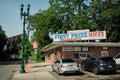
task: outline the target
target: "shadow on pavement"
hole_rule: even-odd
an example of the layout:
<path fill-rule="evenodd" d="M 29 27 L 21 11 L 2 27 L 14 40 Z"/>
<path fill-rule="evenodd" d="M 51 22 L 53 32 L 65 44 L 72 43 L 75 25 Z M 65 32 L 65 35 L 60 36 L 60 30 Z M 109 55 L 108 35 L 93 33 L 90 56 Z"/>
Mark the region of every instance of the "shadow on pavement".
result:
<path fill-rule="evenodd" d="M 85 75 L 85 73 L 81 72 L 77 72 L 79 73 L 67 73 L 62 75 L 65 76 L 76 76 L 81 75 Z"/>
<path fill-rule="evenodd" d="M 81 72 L 77 73 L 70 73 L 62 74 L 62 76 L 76 76 L 85 75 L 85 73 Z M 49 71 L 48 71 L 50 74 L 54 75 L 58 74 L 57 75 L 59 74 L 57 72 Z"/>
<path fill-rule="evenodd" d="M 120 70 L 115 71 L 117 72 L 109 72 L 111 71 L 105 72 L 101 72 L 97 75 L 119 75 L 120 74 Z M 93 71 L 89 70 L 87 70 L 85 71 L 92 73 L 90 74 L 94 74 Z M 83 70 L 83 72 L 84 72 L 84 71 Z"/>
<path fill-rule="evenodd" d="M 14 64 L 12 65 L 17 64 L 21 64 L 21 59 L 5 59 L 7 60 L 2 60 L 0 61 L 0 65 L 11 65 Z"/>
<path fill-rule="evenodd" d="M 48 65 L 41 65 L 37 66 L 32 66 L 32 68 L 43 67 L 50 66 Z"/>

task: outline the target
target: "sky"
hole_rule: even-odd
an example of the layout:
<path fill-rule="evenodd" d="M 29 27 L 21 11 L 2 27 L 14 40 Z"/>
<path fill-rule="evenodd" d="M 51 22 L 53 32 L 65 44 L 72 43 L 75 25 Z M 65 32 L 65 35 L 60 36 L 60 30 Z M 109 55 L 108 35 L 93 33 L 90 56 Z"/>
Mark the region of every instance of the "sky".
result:
<path fill-rule="evenodd" d="M 21 20 L 20 15 L 20 6 L 23 2 L 24 6 L 24 11 L 28 11 L 25 9 L 28 7 L 25 7 L 29 4 L 31 5 L 30 10 L 30 15 L 32 15 L 36 13 L 41 9 L 42 10 L 48 9 L 49 5 L 49 0 L 0 0 L 0 24 L 5 32 L 6 32 L 6 34 L 8 38 L 16 35 L 22 34 L 23 28 L 23 20 Z"/>

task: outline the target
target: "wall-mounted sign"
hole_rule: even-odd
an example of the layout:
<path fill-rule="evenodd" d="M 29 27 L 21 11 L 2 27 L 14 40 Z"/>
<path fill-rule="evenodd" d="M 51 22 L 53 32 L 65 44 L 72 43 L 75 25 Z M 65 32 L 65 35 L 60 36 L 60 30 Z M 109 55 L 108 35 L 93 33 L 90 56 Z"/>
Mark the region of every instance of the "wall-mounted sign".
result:
<path fill-rule="evenodd" d="M 82 47 L 82 51 L 88 51 L 88 47 Z"/>
<path fill-rule="evenodd" d="M 81 47 L 64 47 L 63 46 L 62 51 L 81 51 Z"/>
<path fill-rule="evenodd" d="M 95 40 L 106 39 L 106 31 L 97 31 L 91 32 L 87 29 L 85 30 L 78 30 L 74 31 L 76 30 L 72 31 L 68 31 L 67 34 L 53 34 L 53 38 L 52 36 L 53 40 L 54 41 L 72 41 L 85 40 Z"/>
<path fill-rule="evenodd" d="M 107 50 L 109 48 L 107 47 L 103 47 L 103 50 Z"/>

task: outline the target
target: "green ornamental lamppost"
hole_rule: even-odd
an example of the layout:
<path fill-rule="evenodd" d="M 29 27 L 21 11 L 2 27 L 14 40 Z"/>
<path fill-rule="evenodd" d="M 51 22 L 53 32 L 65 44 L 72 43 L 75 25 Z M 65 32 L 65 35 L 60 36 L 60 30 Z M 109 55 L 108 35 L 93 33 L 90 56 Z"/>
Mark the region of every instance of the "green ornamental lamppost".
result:
<path fill-rule="evenodd" d="M 27 12 L 23 11 L 23 9 L 24 5 L 22 3 L 21 5 L 21 9 L 20 7 L 21 13 L 20 12 L 21 16 L 21 20 L 23 16 L 23 28 L 22 41 L 22 57 L 21 66 L 20 73 L 25 73 L 24 64 L 24 57 L 25 59 L 24 54 L 24 50 L 25 36 L 25 23 L 28 16 L 29 16 L 30 4 L 27 5 Z"/>

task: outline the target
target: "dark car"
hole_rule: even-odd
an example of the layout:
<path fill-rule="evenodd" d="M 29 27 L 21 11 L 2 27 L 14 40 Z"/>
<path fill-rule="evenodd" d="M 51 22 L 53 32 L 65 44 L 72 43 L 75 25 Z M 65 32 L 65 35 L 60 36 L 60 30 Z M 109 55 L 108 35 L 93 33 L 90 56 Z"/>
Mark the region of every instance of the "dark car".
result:
<path fill-rule="evenodd" d="M 78 73 L 80 69 L 78 65 L 74 60 L 70 59 L 58 59 L 52 66 L 53 71 L 54 71 L 58 72 L 59 76 L 60 74 L 71 73 Z"/>
<path fill-rule="evenodd" d="M 81 69 L 84 70 L 92 70 L 94 74 L 98 74 L 100 72 L 109 72 L 107 71 L 114 73 L 116 72 L 117 68 L 116 69 L 116 64 L 113 58 L 111 57 L 106 57 L 92 56 L 94 57 L 90 57 L 85 60 L 81 63 Z"/>

